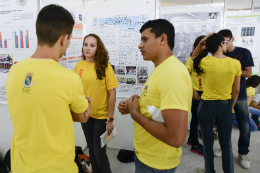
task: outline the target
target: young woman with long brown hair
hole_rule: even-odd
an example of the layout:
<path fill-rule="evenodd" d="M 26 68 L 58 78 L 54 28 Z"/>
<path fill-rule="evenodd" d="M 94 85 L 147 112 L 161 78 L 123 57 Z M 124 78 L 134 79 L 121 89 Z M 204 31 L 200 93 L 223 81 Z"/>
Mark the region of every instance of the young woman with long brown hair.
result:
<path fill-rule="evenodd" d="M 111 65 L 108 62 L 109 58 L 108 53 L 101 39 L 97 35 L 93 34 L 88 34 L 90 35 L 85 36 L 82 49 L 82 53 L 83 61 L 78 62 L 74 70 L 76 73 L 80 75 L 83 86 L 84 94 L 92 99 L 92 111 L 89 120 L 85 123 L 81 123 L 87 143 L 89 149 L 90 159 L 91 164 L 93 169 L 93 173 L 110 173 L 111 170 L 108 158 L 106 154 L 106 146 L 101 148 L 100 140 L 100 136 L 107 130 L 110 135 L 114 127 L 113 123 L 114 117 L 113 119 L 116 97 L 116 92 L 115 88 L 118 87 L 118 83 Z"/>

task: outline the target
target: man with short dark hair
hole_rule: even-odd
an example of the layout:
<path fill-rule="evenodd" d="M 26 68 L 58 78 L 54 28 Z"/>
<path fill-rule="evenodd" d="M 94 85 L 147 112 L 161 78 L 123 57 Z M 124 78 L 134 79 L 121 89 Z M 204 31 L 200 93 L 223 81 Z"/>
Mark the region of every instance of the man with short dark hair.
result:
<path fill-rule="evenodd" d="M 166 20 L 160 19 L 149 21 L 143 25 L 140 31 L 141 35 L 141 41 L 139 48 L 143 56 L 144 60 L 154 62 L 155 68 L 147 80 L 142 89 L 140 99 L 136 94 L 126 101 L 121 101 L 118 107 L 121 114 L 128 114 L 130 113 L 134 121 L 134 131 L 135 161 L 135 173 L 162 172 L 174 173 L 179 165 L 182 152 L 181 146 L 186 140 L 188 118 L 191 109 L 192 93 L 192 85 L 190 76 L 188 71 L 184 64 L 173 55 L 172 50 L 174 47 L 174 40 L 175 34 L 173 25 Z M 160 110 L 164 120 L 164 123 L 158 122 L 152 120 L 152 115 L 148 113 L 147 106 L 151 106 L 153 105 Z"/>
<path fill-rule="evenodd" d="M 91 108 L 91 102 L 86 99 L 83 93 L 83 88 L 79 76 L 74 72 L 59 65 L 58 60 L 64 53 L 69 45 L 74 21 L 70 13 L 62 7 L 55 5 L 50 5 L 45 7 L 39 12 L 36 23 L 36 31 L 38 39 L 38 45 L 34 54 L 29 58 L 24 59 L 12 67 L 9 73 L 6 85 L 7 100 L 14 131 L 11 147 L 11 163 L 12 173 L 78 173 L 78 168 L 74 161 L 75 155 L 75 141 L 73 121 L 85 123 L 88 119 Z"/>
<path fill-rule="evenodd" d="M 248 157 L 250 141 L 250 133 L 249 116 L 249 112 L 247 102 L 246 81 L 246 77 L 249 78 L 252 76 L 252 66 L 254 66 L 254 64 L 251 53 L 249 50 L 241 47 L 236 47 L 233 43 L 235 39 L 233 36 L 231 31 L 227 29 L 226 29 L 219 31 L 218 34 L 222 35 L 227 43 L 227 51 L 225 54 L 226 56 L 239 60 L 241 64 L 242 72 L 240 84 L 240 92 L 238 98 L 238 99 L 234 108 L 236 114 L 236 118 L 238 122 L 238 127 L 240 131 L 240 136 L 238 142 L 238 152 L 241 166 L 246 169 L 250 168 L 250 163 Z M 221 150 L 217 150 L 214 154 L 217 156 L 221 156 Z"/>

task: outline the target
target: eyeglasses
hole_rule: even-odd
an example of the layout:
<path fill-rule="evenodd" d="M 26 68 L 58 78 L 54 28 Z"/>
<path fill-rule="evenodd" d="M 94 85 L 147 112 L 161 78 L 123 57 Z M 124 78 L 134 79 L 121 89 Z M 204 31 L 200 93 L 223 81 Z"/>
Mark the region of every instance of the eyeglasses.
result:
<path fill-rule="evenodd" d="M 227 41 L 222 41 L 222 43 L 227 43 L 231 40 Z"/>

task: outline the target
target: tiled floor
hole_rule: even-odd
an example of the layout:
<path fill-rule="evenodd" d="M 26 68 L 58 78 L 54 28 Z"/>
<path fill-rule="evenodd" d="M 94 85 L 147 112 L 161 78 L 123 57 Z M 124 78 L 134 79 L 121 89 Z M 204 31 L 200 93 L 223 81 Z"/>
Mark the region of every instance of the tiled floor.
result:
<path fill-rule="evenodd" d="M 238 148 L 237 143 L 239 135 L 239 131 L 237 128 L 233 128 L 232 136 L 232 140 L 234 159 L 234 163 L 235 173 L 260 173 L 260 131 L 252 132 L 251 134 L 251 138 L 249 158 L 251 164 L 251 168 L 247 170 L 240 167 L 239 162 L 237 151 Z M 185 143 L 182 148 L 183 148 L 183 155 L 181 159 L 181 161 L 177 169 L 176 173 L 196 173 L 198 167 L 204 167 L 204 160 L 203 156 L 190 152 L 190 146 Z M 125 164 L 118 161 L 117 156 L 119 150 L 117 149 L 108 148 L 107 151 L 108 156 L 110 161 L 111 167 L 113 173 L 134 173 L 135 169 L 135 167 L 134 163 L 131 163 Z M 215 169 L 217 173 L 223 173 L 222 168 L 222 162 L 221 157 L 217 157 L 219 158 L 215 158 Z M 214 146 L 214 150 L 220 148 L 219 145 L 218 140 L 215 140 Z M 86 149 L 84 153 L 88 153 L 88 149 Z M 200 141 L 202 143 L 201 138 Z"/>

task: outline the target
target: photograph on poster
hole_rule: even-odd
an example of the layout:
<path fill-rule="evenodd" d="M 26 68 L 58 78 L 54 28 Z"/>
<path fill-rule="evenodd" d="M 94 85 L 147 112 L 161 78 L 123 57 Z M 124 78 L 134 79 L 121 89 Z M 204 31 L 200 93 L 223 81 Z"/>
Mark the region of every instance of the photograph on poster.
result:
<path fill-rule="evenodd" d="M 115 71 L 114 71 L 116 75 L 125 75 L 125 66 L 115 66 Z"/>
<path fill-rule="evenodd" d="M 242 41 L 242 45 L 245 46 L 249 45 L 253 45 L 254 39 L 252 38 L 243 38 Z"/>
<path fill-rule="evenodd" d="M 241 32 L 241 37 L 252 36 L 254 36 L 255 32 L 255 27 L 242 27 Z"/>
<path fill-rule="evenodd" d="M 136 66 L 127 66 L 126 69 L 126 77 L 129 78 L 136 78 Z"/>
<path fill-rule="evenodd" d="M 13 55 L 11 54 L 0 54 L 0 73 L 8 73 L 10 69 L 13 64 Z"/>
<path fill-rule="evenodd" d="M 126 83 L 126 77 L 123 75 L 116 75 L 117 80 L 119 84 L 124 83 Z"/>
<path fill-rule="evenodd" d="M 132 77 L 131 78 L 127 78 L 126 80 L 126 84 L 136 85 L 136 78 Z"/>
<path fill-rule="evenodd" d="M 213 13 L 209 13 L 209 19 L 217 19 L 217 13 L 215 12 Z"/>
<path fill-rule="evenodd" d="M 137 67 L 137 85 L 143 85 L 146 81 L 148 77 L 148 67 L 146 66 L 139 66 L 141 67 Z"/>

